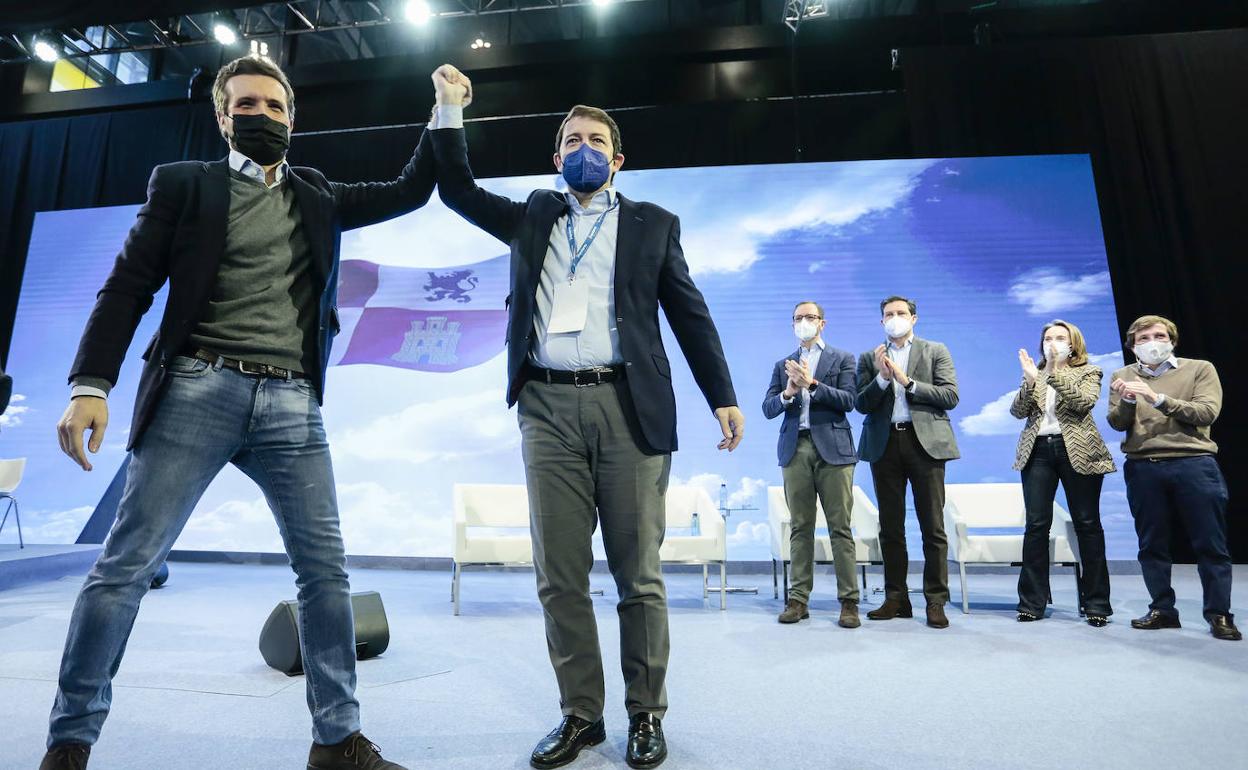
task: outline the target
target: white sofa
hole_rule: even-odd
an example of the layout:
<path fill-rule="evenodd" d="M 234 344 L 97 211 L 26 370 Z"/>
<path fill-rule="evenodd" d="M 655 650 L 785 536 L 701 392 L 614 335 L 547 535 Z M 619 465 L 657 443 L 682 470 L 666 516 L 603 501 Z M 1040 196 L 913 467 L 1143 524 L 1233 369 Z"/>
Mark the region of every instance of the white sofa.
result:
<path fill-rule="evenodd" d="M 853 506 L 851 512 L 851 526 L 855 543 L 855 560 L 861 571 L 864 594 L 867 588 L 866 579 L 866 566 L 883 564 L 879 543 L 879 512 L 860 486 L 854 486 L 853 491 Z M 782 567 L 784 596 L 787 602 L 788 585 L 788 569 L 790 561 L 791 516 L 782 486 L 769 486 L 768 491 L 768 509 L 773 571 L 773 597 L 780 598 L 780 583 L 776 566 Z M 816 515 L 816 533 L 814 551 L 816 564 L 832 564 L 831 543 L 827 533 L 828 526 L 821 502 L 817 502 Z"/>

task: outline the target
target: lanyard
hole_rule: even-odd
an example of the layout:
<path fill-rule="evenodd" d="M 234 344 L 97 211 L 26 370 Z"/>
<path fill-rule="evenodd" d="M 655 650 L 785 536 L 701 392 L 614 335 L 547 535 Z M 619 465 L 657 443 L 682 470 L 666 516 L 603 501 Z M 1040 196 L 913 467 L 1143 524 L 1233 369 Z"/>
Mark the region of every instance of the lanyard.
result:
<path fill-rule="evenodd" d="M 573 256 L 570 266 L 569 277 L 569 283 L 574 281 L 578 265 L 585 256 L 599 232 L 608 214 L 620 204 L 617 196 L 616 201 L 599 216 L 592 228 L 586 240 L 578 249 L 575 238 L 574 223 L 575 215 L 569 211 L 566 222 L 566 234 L 570 251 Z"/>

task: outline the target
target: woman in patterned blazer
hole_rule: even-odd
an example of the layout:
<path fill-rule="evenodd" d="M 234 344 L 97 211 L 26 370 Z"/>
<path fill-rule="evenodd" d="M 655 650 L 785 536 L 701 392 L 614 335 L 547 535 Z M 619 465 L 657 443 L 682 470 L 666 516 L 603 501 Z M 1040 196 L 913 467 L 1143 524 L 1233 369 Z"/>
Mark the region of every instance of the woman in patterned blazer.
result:
<path fill-rule="evenodd" d="M 1021 471 L 1026 510 L 1023 561 L 1019 582 L 1018 622 L 1041 620 L 1049 597 L 1049 537 L 1058 482 L 1063 486 L 1076 533 L 1082 565 L 1081 601 L 1089 626 L 1105 627 L 1111 614 L 1110 586 L 1099 507 L 1103 476 L 1116 470 L 1112 457 L 1090 414 L 1100 397 L 1102 370 L 1089 362 L 1084 337 L 1075 324 L 1055 319 L 1043 327 L 1038 365 L 1024 349 L 1017 351 L 1024 378 L 1010 411 L 1014 417 L 1027 420 L 1019 440 L 1014 469 Z"/>

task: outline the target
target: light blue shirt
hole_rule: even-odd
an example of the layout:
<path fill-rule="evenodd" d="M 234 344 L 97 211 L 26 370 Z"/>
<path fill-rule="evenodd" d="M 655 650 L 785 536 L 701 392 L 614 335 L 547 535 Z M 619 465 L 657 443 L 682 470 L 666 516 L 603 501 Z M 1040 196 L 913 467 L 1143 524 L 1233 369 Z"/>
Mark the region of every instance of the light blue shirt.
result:
<path fill-rule="evenodd" d="M 813 378 L 821 357 L 822 352 L 826 347 L 824 341 L 820 338 L 816 338 L 814 345 L 808 349 L 804 346 L 799 348 L 799 360 L 807 364 Z M 796 398 L 801 398 L 801 411 L 799 419 L 799 429 L 806 430 L 810 429 L 810 414 L 811 392 L 808 388 L 801 388 Z M 786 399 L 782 396 L 781 400 L 786 406 L 792 403 L 794 399 Z"/>
<path fill-rule="evenodd" d="M 228 161 L 231 169 L 271 189 L 280 185 L 284 180 L 290 165 L 284 160 L 275 170 L 274 182 L 270 185 L 266 181 L 266 172 L 262 166 L 231 147 Z"/>
<path fill-rule="evenodd" d="M 908 422 L 912 420 L 905 389 L 895 380 L 886 380 L 882 375 L 877 374 L 876 383 L 882 390 L 892 385 L 894 392 L 894 405 L 891 420 L 893 424 Z M 913 345 L 914 338 L 912 334 L 900 348 L 891 339 L 886 347 L 887 356 L 904 372 L 908 369 L 908 364 Z"/>
<path fill-rule="evenodd" d="M 616 321 L 614 283 L 619 214 L 618 195 L 612 187 L 597 194 L 584 208 L 571 192 L 564 193 L 570 209 L 557 219 L 551 230 L 536 297 L 536 310 L 534 320 L 534 342 L 529 356 L 537 367 L 566 371 L 617 364 L 623 361 Z M 588 310 L 583 328 L 576 332 L 547 334 L 552 313 L 555 286 L 567 282 L 573 257 L 566 235 L 567 222 L 571 217 L 578 249 L 585 241 L 603 211 L 608 211 L 601 228 L 576 270 L 576 282 L 586 281 L 588 288 Z M 429 127 L 434 130 L 463 128 L 463 111 L 461 106 L 445 105 L 436 108 Z"/>

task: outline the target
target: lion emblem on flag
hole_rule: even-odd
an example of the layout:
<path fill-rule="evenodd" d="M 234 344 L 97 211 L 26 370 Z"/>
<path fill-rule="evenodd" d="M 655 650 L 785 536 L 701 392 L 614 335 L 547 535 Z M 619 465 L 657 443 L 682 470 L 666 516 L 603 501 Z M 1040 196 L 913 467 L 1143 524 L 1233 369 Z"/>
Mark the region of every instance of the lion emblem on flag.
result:
<path fill-rule="evenodd" d="M 428 272 L 429 282 L 422 287 L 428 294 L 425 299 L 429 301 L 440 301 L 446 299 L 461 303 L 471 302 L 472 298 L 469 294 L 478 284 L 478 279 L 474 277 L 472 270 L 460 270 L 448 273 L 442 273 Z"/>

